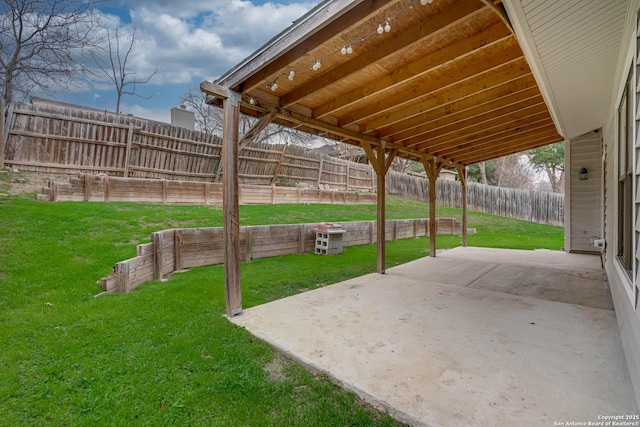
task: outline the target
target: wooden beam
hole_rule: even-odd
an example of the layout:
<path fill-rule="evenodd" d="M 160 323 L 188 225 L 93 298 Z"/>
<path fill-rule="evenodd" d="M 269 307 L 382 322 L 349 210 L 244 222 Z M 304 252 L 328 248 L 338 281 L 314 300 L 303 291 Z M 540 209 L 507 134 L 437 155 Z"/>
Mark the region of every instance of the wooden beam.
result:
<path fill-rule="evenodd" d="M 557 135 L 538 139 L 532 138 L 525 142 L 519 144 L 513 145 L 506 144 L 502 146 L 497 147 L 497 149 L 483 151 L 478 153 L 470 152 L 468 156 L 460 156 L 460 161 L 464 161 L 465 164 L 470 164 L 501 157 L 508 155 L 551 144 L 558 142 L 563 141 L 562 136 L 555 134 Z"/>
<path fill-rule="evenodd" d="M 240 228 L 239 207 L 238 153 L 238 139 L 239 107 L 240 95 L 228 91 L 223 103 L 223 150 L 222 155 L 223 171 L 223 230 L 226 316 L 234 316 L 242 313 L 242 303 L 240 273 L 240 241 L 239 232 Z"/>
<path fill-rule="evenodd" d="M 481 0 L 485 4 L 496 13 L 510 31 L 515 34 L 513 27 L 504 7 L 501 3 L 501 0 Z"/>
<path fill-rule="evenodd" d="M 404 142 L 407 145 L 411 143 L 413 148 L 420 150 L 428 150 L 429 153 L 434 153 L 439 150 L 445 150 L 446 148 L 455 147 L 461 144 L 468 143 L 474 143 L 483 139 L 490 140 L 499 136 L 516 133 L 521 130 L 526 128 L 539 127 L 538 122 L 546 123 L 550 118 L 548 111 L 545 110 L 531 116 L 525 116 L 516 120 L 499 120 L 486 128 L 481 126 L 474 128 L 474 131 L 464 132 L 459 132 L 451 136 L 438 137 L 430 140 L 427 135 L 415 137 Z"/>
<path fill-rule="evenodd" d="M 465 247 L 467 246 L 467 171 L 466 167 L 457 167 L 458 174 L 460 181 L 461 185 L 462 207 L 462 220 L 461 222 L 462 246 Z"/>
<path fill-rule="evenodd" d="M 326 4 L 323 8 L 319 9 L 308 19 L 286 33 L 282 34 L 279 39 L 258 53 L 244 66 L 228 76 L 223 76 L 222 83 L 232 86 L 242 82 L 242 87 L 235 88 L 248 93 L 262 84 L 298 58 L 313 52 L 325 43 L 351 27 L 355 26 L 369 19 L 393 0 L 335 0 Z"/>
<path fill-rule="evenodd" d="M 503 144 L 507 145 L 511 145 L 514 140 L 528 140 L 530 135 L 551 131 L 554 124 L 549 116 L 541 119 L 537 119 L 525 125 L 508 127 L 503 129 L 497 130 L 494 135 L 470 135 L 468 139 L 464 141 L 459 141 L 457 146 L 450 144 L 446 146 L 435 147 L 429 150 L 435 154 L 441 152 L 448 157 L 452 156 L 456 153 L 463 153 L 471 151 L 478 151 L 483 149 L 494 150 L 498 146 Z"/>
<path fill-rule="evenodd" d="M 436 220 L 436 193 L 437 189 L 436 185 L 437 179 L 442 168 L 442 163 L 433 158 L 429 159 L 423 158 L 422 162 L 429 181 L 429 229 L 430 251 L 430 257 L 436 257 L 436 237 L 437 233 Z"/>
<path fill-rule="evenodd" d="M 334 98 L 330 101 L 313 109 L 313 117 L 323 117 L 329 115 L 333 115 L 339 118 L 339 124 L 342 126 L 357 122 L 380 112 L 396 108 L 412 100 L 418 94 L 425 94 L 439 89 L 443 87 L 456 84 L 462 79 L 469 78 L 522 56 L 522 52 L 513 35 L 497 42 L 490 44 L 444 64 L 439 64 L 425 73 L 413 68 L 405 70 L 401 69 Z M 421 78 L 417 81 L 410 77 L 414 73 L 420 73 Z"/>
<path fill-rule="evenodd" d="M 338 82 L 367 67 L 377 63 L 401 50 L 409 48 L 413 45 L 434 34 L 477 12 L 481 5 L 479 1 L 475 2 L 466 1 L 462 2 L 455 2 L 453 6 L 443 12 L 430 16 L 422 21 L 410 31 L 405 31 L 394 37 L 388 39 L 376 49 L 366 54 L 360 55 L 309 81 L 280 98 L 281 105 L 286 106 L 296 103 L 307 96 Z M 504 25 L 501 24 L 502 36 L 508 35 L 508 31 L 504 35 Z M 423 69 L 425 65 L 410 68 L 414 69 Z M 467 47 L 464 52 L 469 52 Z"/>
<path fill-rule="evenodd" d="M 358 145 L 364 145 L 361 143 L 366 142 L 374 146 L 382 144 L 383 140 L 369 135 L 365 135 L 346 128 L 340 127 L 324 121 L 310 117 L 304 115 L 270 103 L 263 100 L 259 99 L 254 101 L 254 105 L 247 102 L 241 102 L 244 109 L 251 110 L 261 113 L 273 113 L 277 118 L 281 119 L 280 123 L 286 126 L 299 125 L 327 133 L 358 141 Z M 425 156 L 430 157 L 423 152 L 397 144 L 386 142 L 386 148 L 391 150 L 396 149 L 398 154 L 402 153 L 405 157 L 413 159 L 419 159 Z M 201 86 L 202 91 L 208 94 L 207 86 L 205 81 Z M 457 165 L 451 162 L 446 163 L 454 168 Z"/>
<path fill-rule="evenodd" d="M 467 154 L 482 153 L 486 151 L 495 151 L 499 148 L 505 146 L 515 146 L 521 143 L 531 141 L 531 140 L 557 136 L 557 132 L 553 126 L 546 120 L 542 125 L 519 132 L 510 133 L 501 136 L 497 135 L 495 140 L 488 140 L 465 143 L 448 152 L 448 155 L 453 157 L 463 155 Z"/>
<path fill-rule="evenodd" d="M 537 85 L 523 57 L 497 67 L 487 72 L 478 74 L 466 79 L 462 79 L 454 84 L 440 88 L 428 93 L 415 97 L 396 110 L 373 115 L 367 122 L 358 122 L 363 129 L 363 133 L 369 133 L 425 113 L 435 109 L 444 108 L 450 103 L 467 98 L 485 90 L 498 89 L 500 93 L 488 93 L 488 97 L 497 97 L 501 94 L 505 95 L 518 89 L 518 81 L 525 78 L 529 87 Z"/>
<path fill-rule="evenodd" d="M 543 100 L 537 87 L 531 86 L 525 89 L 510 92 L 491 90 L 491 94 L 499 93 L 501 95 L 494 97 L 486 97 L 482 91 L 478 94 L 442 107 L 432 110 L 427 114 L 415 116 L 398 124 L 379 129 L 377 133 L 378 137 L 393 139 L 395 143 L 404 139 L 411 134 L 416 134 L 425 130 L 436 130 L 463 120 L 483 121 L 510 112 Z M 483 98 L 485 102 L 479 103 L 478 98 Z"/>
<path fill-rule="evenodd" d="M 256 121 L 252 127 L 245 133 L 239 142 L 239 150 L 243 149 L 263 130 L 272 122 L 275 117 L 274 113 L 269 112 Z"/>
<path fill-rule="evenodd" d="M 419 133 L 398 142 L 410 147 L 422 146 L 424 141 L 429 141 L 423 146 L 427 146 L 432 150 L 438 147 L 451 147 L 463 142 L 485 136 L 490 136 L 499 131 L 517 128 L 519 126 L 525 125 L 531 121 L 539 120 L 549 117 L 548 108 L 540 96 L 537 104 L 513 110 L 508 107 L 504 107 L 499 111 L 499 115 L 486 114 L 460 121 L 457 125 L 453 124 L 436 130 Z"/>

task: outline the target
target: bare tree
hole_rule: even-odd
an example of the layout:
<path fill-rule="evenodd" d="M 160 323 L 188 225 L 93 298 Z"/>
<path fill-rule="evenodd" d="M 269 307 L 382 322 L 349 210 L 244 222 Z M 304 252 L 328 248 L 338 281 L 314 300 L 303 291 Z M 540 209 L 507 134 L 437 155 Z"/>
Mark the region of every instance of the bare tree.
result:
<path fill-rule="evenodd" d="M 181 103 L 189 110 L 195 113 L 196 128 L 201 131 L 210 134 L 216 134 L 220 135 L 222 132 L 222 111 L 219 107 L 212 106 L 206 103 L 206 96 L 196 88 L 191 88 L 189 91 L 181 96 Z M 288 144 L 304 146 L 309 146 L 320 139 L 320 138 L 310 134 L 278 124 L 269 124 L 253 141 L 257 143 L 268 142 Z M 239 133 L 242 135 L 248 131 L 255 123 L 256 119 L 241 113 L 239 121 Z"/>
<path fill-rule="evenodd" d="M 51 93 L 67 87 L 75 77 L 85 76 L 91 71 L 84 60 L 89 52 L 96 48 L 100 41 L 94 30 L 97 24 L 97 20 L 91 9 L 99 0 L 78 1 L 74 0 L 0 0 L 0 82 L 2 86 L 2 96 L 7 103 L 19 99 L 25 99 L 36 91 Z"/>
<path fill-rule="evenodd" d="M 495 174 L 497 181 L 497 186 L 512 188 L 527 189 L 535 189 L 535 182 L 534 171 L 523 156 L 518 154 L 511 155 L 499 158 L 494 160 Z"/>
<path fill-rule="evenodd" d="M 151 98 L 152 94 L 146 96 L 140 95 L 137 91 L 137 86 L 147 84 L 157 73 L 157 69 L 145 78 L 139 79 L 135 77 L 137 73 L 127 70 L 127 63 L 136 41 L 136 29 L 133 30 L 130 41 L 126 50 L 121 51 L 120 40 L 117 29 L 115 29 L 113 40 L 110 31 L 107 32 L 108 54 L 108 63 L 100 58 L 95 52 L 91 53 L 95 62 L 102 71 L 115 86 L 117 95 L 116 104 L 116 113 L 120 113 L 120 105 L 122 96 L 127 95 L 136 96 L 145 99 Z"/>

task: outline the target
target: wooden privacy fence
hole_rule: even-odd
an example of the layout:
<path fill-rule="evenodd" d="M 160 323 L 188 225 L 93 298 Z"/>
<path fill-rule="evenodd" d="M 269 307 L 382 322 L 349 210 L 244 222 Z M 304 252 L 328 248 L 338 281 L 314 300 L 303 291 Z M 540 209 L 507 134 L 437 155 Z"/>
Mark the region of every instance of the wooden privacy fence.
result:
<path fill-rule="evenodd" d="M 43 194 L 37 196 L 40 201 L 119 201 L 145 203 L 204 204 L 222 204 L 222 183 L 162 180 L 113 177 L 105 175 L 84 175 L 77 178 L 70 178 L 68 183 L 49 182 L 49 188 L 43 190 Z M 303 203 L 326 204 L 376 204 L 376 195 L 372 193 L 360 193 L 353 191 L 345 191 L 323 190 L 315 188 L 299 188 L 244 184 L 240 185 L 239 202 L 243 204 L 292 204 Z"/>
<path fill-rule="evenodd" d="M 27 105 L 16 103 L 9 104 L 0 145 L 5 164 L 27 171 L 36 171 L 91 174 L 104 174 L 113 177 L 164 179 L 168 181 L 182 181 L 180 185 L 186 188 L 185 181 L 216 183 L 221 180 L 221 138 L 203 133 L 148 120 L 78 107 L 62 106 L 44 102 Z M 349 191 L 375 191 L 375 175 L 369 165 L 338 159 L 296 146 L 251 143 L 240 152 L 239 175 L 242 184 L 277 186 L 278 190 L 251 190 L 258 192 L 267 191 L 276 194 L 282 186 L 301 185 L 314 188 L 330 188 Z M 564 196 L 560 194 L 503 188 L 468 183 L 468 208 L 472 210 L 535 222 L 562 226 L 564 222 Z M 428 202 L 428 180 L 389 170 L 387 177 L 387 192 Z M 461 188 L 458 182 L 437 180 L 437 201 L 440 206 L 461 207 Z M 193 198 L 206 202 L 205 189 L 197 189 Z M 159 190 L 155 197 L 166 201 L 172 198 Z M 98 184 L 89 193 L 89 199 L 101 196 L 93 193 Z M 291 195 L 289 203 L 298 203 Z M 164 183 L 167 190 L 174 185 Z M 113 200 L 107 192 L 106 199 Z"/>
<path fill-rule="evenodd" d="M 137 257 L 119 262 L 113 268 L 114 273 L 98 281 L 104 290 L 100 295 L 127 292 L 150 280 L 160 280 L 170 273 L 194 267 L 221 264 L 224 260 L 222 227 L 215 228 L 173 229 L 151 233 L 151 243 L 137 245 Z M 310 224 L 249 226 L 240 228 L 240 255 L 242 263 L 254 259 L 291 254 L 299 254 L 313 252 L 315 248 L 315 231 L 319 223 Z M 429 235 L 429 219 L 386 220 L 386 241 Z M 343 246 L 351 246 L 376 243 L 376 220 L 341 223 L 346 231 L 343 235 Z M 461 223 L 452 218 L 437 218 L 437 234 L 461 234 Z M 474 228 L 467 231 L 474 234 Z"/>
<path fill-rule="evenodd" d="M 542 192 L 483 185 L 478 183 L 468 182 L 467 187 L 467 205 L 469 210 L 540 223 L 560 226 L 564 226 L 564 195 L 556 193 Z M 389 171 L 387 178 L 387 192 L 416 200 L 428 202 L 429 198 L 429 186 L 426 178 Z M 459 181 L 437 180 L 437 205 L 462 208 L 462 187 Z"/>
<path fill-rule="evenodd" d="M 43 103 L 29 104 L 11 103 L 7 113 L 5 163 L 26 171 L 104 174 L 123 177 L 156 178 L 186 181 L 220 182 L 221 178 L 221 139 L 215 136 L 166 124 L 108 112 Z M 310 187 L 329 187 L 342 190 L 371 191 L 375 186 L 371 167 L 367 164 L 360 164 L 319 154 L 299 146 L 251 143 L 239 153 L 239 177 L 242 184 L 304 184 Z"/>

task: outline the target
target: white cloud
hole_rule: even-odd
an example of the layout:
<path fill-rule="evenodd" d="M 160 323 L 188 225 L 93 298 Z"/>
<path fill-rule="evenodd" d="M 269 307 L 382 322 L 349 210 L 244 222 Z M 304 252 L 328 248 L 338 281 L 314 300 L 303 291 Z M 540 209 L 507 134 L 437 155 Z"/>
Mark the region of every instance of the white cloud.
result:
<path fill-rule="evenodd" d="M 132 5 L 130 12 L 131 22 L 124 28 L 130 32 L 137 28 L 137 41 L 131 56 L 130 69 L 137 70 L 140 76 L 145 76 L 158 69 L 158 74 L 153 80 L 153 84 L 187 83 L 195 79 L 211 79 L 220 75 L 250 54 L 301 16 L 311 7 L 311 3 L 294 3 L 285 5 L 270 2 L 260 5 L 240 0 L 204 2 L 200 1 L 185 1 L 143 0 Z"/>

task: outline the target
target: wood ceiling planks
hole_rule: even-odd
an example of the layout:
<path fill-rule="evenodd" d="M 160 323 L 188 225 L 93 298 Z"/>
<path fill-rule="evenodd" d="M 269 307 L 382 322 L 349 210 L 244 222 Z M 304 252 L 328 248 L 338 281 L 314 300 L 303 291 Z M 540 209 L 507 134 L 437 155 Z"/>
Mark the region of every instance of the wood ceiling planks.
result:
<path fill-rule="evenodd" d="M 270 105 L 278 123 L 290 123 L 286 111 L 295 111 L 296 126 L 322 133 L 322 124 L 326 124 L 327 136 L 353 144 L 385 140 L 400 150 L 398 156 L 413 158 L 421 155 L 434 156 L 460 164 L 489 159 L 497 154 L 561 140 L 516 38 L 499 7 L 495 8 L 492 1 L 470 0 L 434 0 L 432 5 L 422 6 L 418 0 L 358 1 L 334 19 L 310 16 L 309 20 L 322 18 L 323 26 L 295 40 L 277 42 L 291 46 L 267 63 L 246 63 L 245 76 L 234 82 L 243 73 L 229 74 L 219 82 L 258 100 L 257 104 Z M 377 24 L 392 16 L 390 33 L 370 34 Z M 352 55 L 341 55 L 339 48 L 355 38 L 358 42 Z M 245 102 L 242 111 L 262 115 L 256 107 Z M 311 70 L 310 66 L 317 58 L 324 58 L 320 70 Z M 279 83 L 276 91 L 265 90 L 265 86 L 275 80 Z M 285 77 L 289 70 L 296 70 L 295 78 L 290 81 Z M 327 0 L 318 10 L 329 8 L 332 2 Z M 297 34 L 295 27 L 289 34 Z"/>

